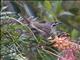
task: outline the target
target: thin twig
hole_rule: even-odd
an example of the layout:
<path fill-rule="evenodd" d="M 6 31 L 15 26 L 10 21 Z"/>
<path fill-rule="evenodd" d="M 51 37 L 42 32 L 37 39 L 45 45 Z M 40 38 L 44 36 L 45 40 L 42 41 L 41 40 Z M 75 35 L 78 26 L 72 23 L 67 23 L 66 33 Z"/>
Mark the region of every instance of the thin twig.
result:
<path fill-rule="evenodd" d="M 18 45 L 16 46 L 20 47 L 18 43 L 16 42 L 14 42 L 15 40 L 11 35 L 9 32 L 7 32 L 11 39 L 12 40 L 14 41 L 12 42 L 16 43 L 14 44 L 15 46 Z M 23 56 L 21 52 L 17 49 L 17 47 L 16 47 L 17 51 L 22 55 L 18 55 L 23 58 L 22 59 L 26 60 L 21 56 Z"/>
<path fill-rule="evenodd" d="M 65 60 L 67 59 L 63 57 L 56 54 L 44 49 L 43 47 L 42 50 L 48 53 L 53 55 L 54 56 L 59 57 L 57 58 L 61 58 Z"/>
<path fill-rule="evenodd" d="M 30 27 L 29 26 L 28 27 L 26 23 L 26 25 L 19 21 L 19 20 L 12 18 L 14 20 L 21 24 L 23 26 L 27 26 L 27 27 L 30 31 L 35 39 L 36 39 L 36 40 L 38 44 L 38 40 L 35 35 L 32 31 Z"/>
<path fill-rule="evenodd" d="M 49 51 L 45 49 L 42 49 L 42 50 L 51 54 L 57 57 L 62 57 L 58 55 Z"/>

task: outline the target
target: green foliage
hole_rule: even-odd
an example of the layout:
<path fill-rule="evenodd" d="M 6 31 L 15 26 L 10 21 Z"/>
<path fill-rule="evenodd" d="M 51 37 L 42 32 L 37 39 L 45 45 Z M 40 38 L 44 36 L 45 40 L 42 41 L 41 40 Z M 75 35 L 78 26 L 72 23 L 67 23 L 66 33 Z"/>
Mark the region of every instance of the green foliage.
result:
<path fill-rule="evenodd" d="M 74 40 L 75 39 L 79 36 L 78 34 L 79 32 L 77 30 L 73 29 L 73 31 L 71 32 L 71 36 Z"/>
<path fill-rule="evenodd" d="M 4 0 L 2 3 L 0 14 L 1 22 L 0 24 L 1 28 L 1 34 L 0 32 L 1 36 L 0 34 L 1 40 L 0 39 L 1 44 L 0 42 L 1 47 L 0 45 L 1 51 L 0 49 L 1 54 L 0 54 L 2 58 L 0 59 L 3 60 L 26 60 L 24 59 L 29 60 L 27 59 L 32 60 L 57 60 L 57 57 L 55 55 L 51 54 L 46 51 L 43 50 L 42 45 L 44 46 L 50 43 L 40 35 L 35 35 L 29 26 L 25 26 L 25 24 L 16 23 L 16 22 L 14 23 L 9 21 L 14 21 L 12 20 L 13 18 L 18 20 L 18 17 L 22 17 L 27 16 L 27 17 L 29 16 L 28 13 L 34 12 L 36 16 L 40 17 L 39 18 L 39 21 L 49 21 L 53 22 L 55 21 L 59 21 L 63 22 L 63 24 L 55 29 L 60 30 L 61 30 L 69 33 L 73 39 L 77 39 L 80 38 L 80 32 L 79 34 L 80 30 L 79 31 L 80 27 L 80 15 L 75 15 L 74 19 L 73 20 L 69 18 L 66 18 L 67 17 L 65 16 L 60 16 L 62 17 L 66 17 L 65 18 L 63 21 L 59 19 L 61 18 L 57 18 L 58 14 L 63 11 L 64 13 L 64 7 L 63 9 L 62 3 L 65 3 L 62 0 L 58 1 L 59 0 L 55 1 L 49 1 L 46 0 L 42 1 L 11 1 L 13 4 L 15 8 L 14 9 L 15 11 L 14 12 L 10 11 L 7 11 L 8 6 L 3 6 L 6 4 L 3 4 Z M 26 9 L 30 9 L 26 7 L 25 9 L 23 4 L 26 4 L 27 7 L 29 5 L 32 9 L 32 11 L 30 12 Z M 59 53 L 57 54 L 61 53 L 54 48 L 51 48 L 51 46 L 47 46 L 47 48 L 53 51 L 55 50 L 58 52 L 55 54 Z M 75 14 L 78 11 L 75 9 L 71 9 L 70 11 Z M 69 15 L 68 15 L 69 17 L 71 16 Z M 15 14 L 18 13 L 17 15 Z M 13 7 L 12 5 L 11 7 Z M 54 51 L 53 53 L 55 53 Z M 18 10 L 19 9 L 21 10 Z"/>
<path fill-rule="evenodd" d="M 47 11 L 50 11 L 52 7 L 50 1 L 44 1 L 44 6 Z"/>

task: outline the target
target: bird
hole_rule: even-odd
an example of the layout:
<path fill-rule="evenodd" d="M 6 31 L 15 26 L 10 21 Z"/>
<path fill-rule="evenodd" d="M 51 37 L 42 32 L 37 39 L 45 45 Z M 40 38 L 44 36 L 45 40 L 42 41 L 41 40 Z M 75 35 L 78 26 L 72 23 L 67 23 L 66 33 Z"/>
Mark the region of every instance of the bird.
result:
<path fill-rule="evenodd" d="M 45 22 L 47 21 L 43 22 L 39 22 L 35 20 L 38 18 L 34 18 L 33 20 L 33 17 L 28 17 L 30 18 L 24 18 L 21 22 L 28 25 L 32 30 L 33 31 L 34 29 L 35 33 L 34 31 L 35 34 L 36 32 L 40 34 L 45 37 L 49 37 L 50 36 L 52 27 L 54 27 L 62 23 L 60 22 Z"/>

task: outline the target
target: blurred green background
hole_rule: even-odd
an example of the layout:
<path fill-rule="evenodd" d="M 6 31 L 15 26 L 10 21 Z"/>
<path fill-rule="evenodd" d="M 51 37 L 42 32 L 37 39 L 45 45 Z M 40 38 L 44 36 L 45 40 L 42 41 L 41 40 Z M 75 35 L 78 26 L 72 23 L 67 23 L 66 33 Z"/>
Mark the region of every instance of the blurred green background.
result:
<path fill-rule="evenodd" d="M 0 14 L 1 12 L 0 16 L 1 20 L 0 22 L 1 30 L 0 36 L 1 38 L 0 43 L 1 47 L 0 45 L 1 51 L 0 49 L 1 55 L 0 53 L 1 59 L 2 60 L 57 60 L 57 57 L 56 57 L 51 54 L 50 54 L 38 47 L 37 46 L 41 44 L 45 44 L 47 42 L 44 42 L 43 38 L 39 36 L 38 35 L 35 39 L 34 37 L 36 37 L 32 35 L 30 30 L 29 27 L 21 26 L 23 25 L 19 24 L 15 23 L 16 22 L 10 19 L 13 18 L 17 19 L 21 17 L 29 17 L 31 16 L 38 17 L 38 20 L 36 21 L 45 21 L 52 22 L 59 21 L 63 23 L 55 29 L 69 33 L 72 39 L 76 42 L 80 41 L 80 1 L 76 0 L 77 1 L 70 0 L 72 1 L 58 0 L 49 1 L 45 0 L 41 1 L 37 0 L 33 1 L 29 0 L 30 1 L 22 0 L 23 1 L 19 0 L 10 0 L 4 1 L 6 0 L 1 0 L 1 1 L 0 10 L 1 8 Z M 53 51 L 54 51 L 54 47 L 53 49 L 50 47 L 46 47 L 48 48 Z"/>

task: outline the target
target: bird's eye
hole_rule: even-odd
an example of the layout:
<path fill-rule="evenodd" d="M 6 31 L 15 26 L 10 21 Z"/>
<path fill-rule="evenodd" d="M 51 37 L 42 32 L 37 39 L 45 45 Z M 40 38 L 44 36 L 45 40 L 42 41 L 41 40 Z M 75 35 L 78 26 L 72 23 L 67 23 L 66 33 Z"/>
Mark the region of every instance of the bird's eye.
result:
<path fill-rule="evenodd" d="M 63 23 L 59 22 L 55 22 L 51 25 L 54 26 L 56 26 Z"/>
<path fill-rule="evenodd" d="M 55 22 L 51 25 L 54 26 L 58 25 L 57 24 L 57 22 Z"/>

